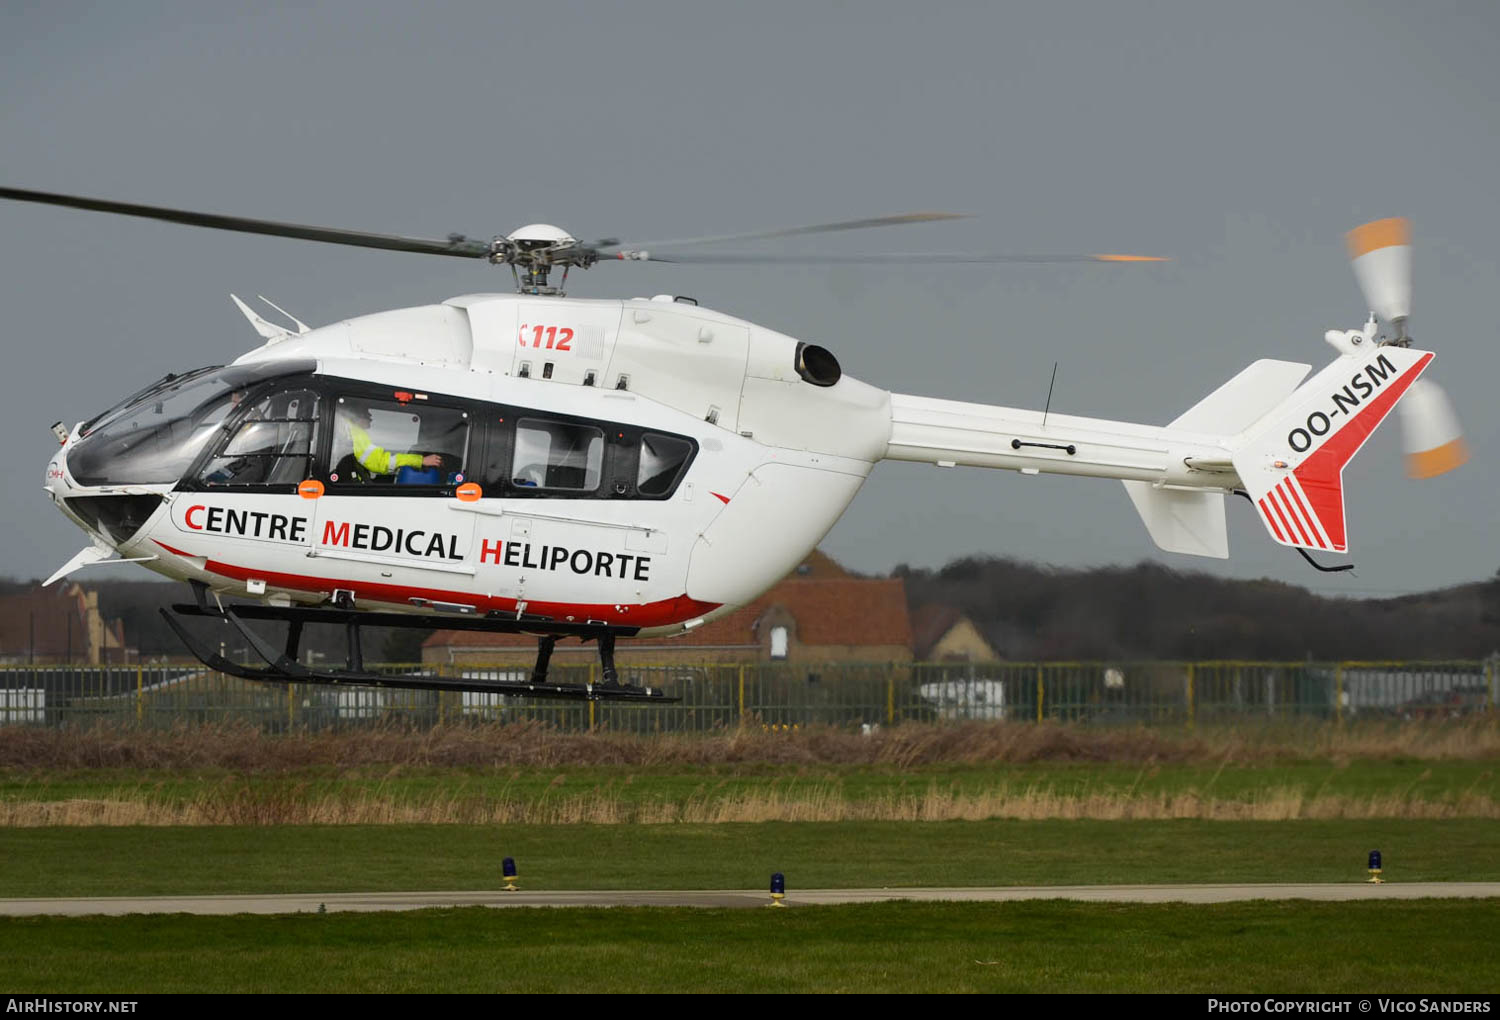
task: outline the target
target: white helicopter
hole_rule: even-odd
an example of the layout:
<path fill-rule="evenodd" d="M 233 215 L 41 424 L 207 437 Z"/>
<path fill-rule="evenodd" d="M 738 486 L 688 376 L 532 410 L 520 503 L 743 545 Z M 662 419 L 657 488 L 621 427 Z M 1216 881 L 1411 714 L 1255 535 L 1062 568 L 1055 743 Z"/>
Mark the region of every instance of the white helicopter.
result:
<path fill-rule="evenodd" d="M 916 214 L 657 244 L 582 243 L 552 225 L 530 225 L 491 242 L 405 238 L 1 188 L 0 197 L 232 230 L 490 261 L 512 267 L 517 293 L 464 295 L 436 305 L 382 312 L 318 328 L 274 325 L 234 299 L 266 342 L 229 365 L 168 376 L 75 427 L 53 426 L 61 446 L 48 463 L 45 487 L 60 510 L 88 533 L 91 543 L 49 579 L 98 562 L 126 560 L 192 585 L 195 603 L 173 607 L 178 616 L 216 617 L 239 629 L 265 666 L 230 663 L 166 614 L 183 641 L 209 667 L 256 680 L 475 690 L 549 697 L 665 699 L 664 691 L 620 684 L 612 655 L 617 637 L 684 634 L 755 599 L 805 557 L 836 522 L 876 463 L 886 459 L 1121 479 L 1156 545 L 1171 552 L 1228 557 L 1224 496 L 1246 495 L 1274 541 L 1301 550 L 1347 553 L 1342 469 L 1400 400 L 1412 473 L 1436 475 L 1467 459 L 1457 421 L 1440 389 L 1419 380 L 1434 356 L 1409 344 L 1410 240 L 1405 220 L 1380 220 L 1350 232 L 1350 252 L 1372 311 L 1363 328 L 1324 334 L 1337 357 L 1305 382 L 1309 365 L 1260 359 L 1163 427 L 896 394 L 846 376 L 831 351 L 672 296 L 624 300 L 570 299 L 548 277 L 610 260 L 673 262 L 1132 261 L 1139 255 L 1023 256 L 949 253 L 810 256 L 685 252 L 697 245 L 945 219 L 948 214 Z M 534 675 L 522 682 L 380 676 L 363 668 L 358 629 L 364 624 L 526 632 L 540 639 Z M 546 674 L 555 641 L 569 637 L 598 642 L 603 684 L 553 683 Z M 296 661 L 306 623 L 345 624 L 349 651 L 342 669 L 315 669 Z M 276 648 L 244 621 L 286 621 L 286 644 Z M 1377 317 L 1395 327 L 1395 337 L 1378 336 Z"/>

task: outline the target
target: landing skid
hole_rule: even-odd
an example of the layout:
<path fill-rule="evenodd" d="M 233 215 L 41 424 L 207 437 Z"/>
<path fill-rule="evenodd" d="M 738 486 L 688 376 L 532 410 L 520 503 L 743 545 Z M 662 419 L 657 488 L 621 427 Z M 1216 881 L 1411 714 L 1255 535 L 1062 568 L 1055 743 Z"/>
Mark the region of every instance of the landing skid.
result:
<path fill-rule="evenodd" d="M 598 639 L 606 664 L 604 683 L 556 683 L 546 680 L 546 660 L 543 656 L 531 678 L 525 681 L 382 674 L 364 670 L 358 629 L 363 625 L 430 628 L 429 619 L 402 615 L 300 607 L 235 606 L 212 607 L 202 600 L 196 605 L 174 605 L 171 610 L 161 609 L 162 615 L 190 652 L 208 668 L 251 681 L 286 684 L 295 683 L 502 694 L 511 696 L 587 700 L 650 701 L 657 704 L 679 701 L 659 689 L 619 683 L 614 674 L 612 654 L 616 629 L 562 624 L 562 635 Z M 314 668 L 297 661 L 302 626 L 308 622 L 346 625 L 349 646 L 346 669 Z M 229 623 L 265 666 L 251 666 L 233 662 L 192 636 L 177 618 L 188 616 L 215 618 Z M 278 649 L 246 625 L 246 619 L 270 619 L 288 622 L 286 648 Z M 465 630 L 517 631 L 522 629 L 511 621 L 455 620 Z M 557 635 L 549 634 L 541 639 L 548 654 Z"/>

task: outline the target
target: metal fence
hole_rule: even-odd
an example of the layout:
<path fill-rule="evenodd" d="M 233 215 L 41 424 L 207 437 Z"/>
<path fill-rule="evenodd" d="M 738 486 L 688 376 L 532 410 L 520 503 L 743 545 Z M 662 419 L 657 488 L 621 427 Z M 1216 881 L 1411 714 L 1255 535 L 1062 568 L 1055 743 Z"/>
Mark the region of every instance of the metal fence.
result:
<path fill-rule="evenodd" d="M 670 704 L 556 701 L 487 694 L 251 682 L 190 665 L 0 667 L 0 724 L 76 726 L 98 723 L 156 726 L 247 721 L 269 732 L 392 724 L 423 726 L 479 721 L 538 721 L 568 730 L 599 728 L 625 732 L 704 731 L 740 726 L 776 727 L 896 725 L 906 721 L 991 720 L 1182 725 L 1296 718 L 1319 720 L 1449 718 L 1495 709 L 1496 661 L 1341 663 L 1212 662 L 913 664 L 773 664 L 622 667 L 623 680 L 664 689 L 681 700 Z M 372 667 L 391 675 L 426 675 L 447 678 L 525 679 L 526 671 L 511 667 L 390 665 Z M 593 667 L 554 667 L 552 678 L 567 682 L 597 681 Z"/>

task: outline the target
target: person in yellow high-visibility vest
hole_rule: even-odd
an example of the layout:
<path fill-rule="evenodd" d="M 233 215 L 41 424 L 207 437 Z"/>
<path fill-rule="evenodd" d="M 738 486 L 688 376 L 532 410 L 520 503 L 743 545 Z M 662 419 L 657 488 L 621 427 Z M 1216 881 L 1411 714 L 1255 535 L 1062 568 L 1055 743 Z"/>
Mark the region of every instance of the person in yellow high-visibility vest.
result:
<path fill-rule="evenodd" d="M 394 475 L 403 467 L 418 469 L 440 467 L 444 461 L 440 454 L 393 453 L 375 444 L 368 431 L 373 421 L 370 410 L 361 404 L 346 401 L 340 408 L 339 423 L 348 435 L 355 460 L 364 471 L 372 475 Z"/>

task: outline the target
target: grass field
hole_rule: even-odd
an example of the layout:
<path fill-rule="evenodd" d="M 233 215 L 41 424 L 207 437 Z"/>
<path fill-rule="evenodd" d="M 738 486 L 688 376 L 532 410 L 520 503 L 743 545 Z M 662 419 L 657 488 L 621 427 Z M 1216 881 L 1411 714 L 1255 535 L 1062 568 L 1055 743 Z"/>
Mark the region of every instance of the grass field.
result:
<path fill-rule="evenodd" d="M 500 887 L 500 860 L 515 857 L 526 889 L 765 889 L 771 872 L 783 871 L 791 888 L 1156 883 L 1357 882 L 1364 879 L 1367 851 L 1380 848 L 1391 881 L 1500 881 L 1500 843 L 1493 820 L 1386 820 L 1278 822 L 1142 821 L 1039 821 L 782 823 L 625 825 L 134 827 L 0 829 L 0 895 L 9 897 L 493 889 Z"/>
<path fill-rule="evenodd" d="M 0 981 L 27 992 L 745 992 L 1390 992 L 1493 993 L 1500 983 L 1493 957 L 1500 917 L 1492 902 L 1419 900 L 1401 904 L 1251 903 L 1195 907 L 1037 902 L 1005 904 L 867 904 L 778 911 L 658 909 L 493 910 L 476 908 L 381 914 L 209 917 L 165 916 L 88 919 L 0 919 Z"/>
<path fill-rule="evenodd" d="M 764 889 L 771 871 L 785 872 L 790 890 L 819 887 L 1363 881 L 1366 852 L 1381 849 L 1390 881 L 1499 881 L 1500 726 L 1486 718 L 1460 726 L 1302 727 L 1192 732 L 1024 726 L 901 727 L 870 738 L 832 731 L 733 733 L 695 739 L 552 733 L 526 727 L 304 734 L 278 739 L 235 728 L 173 731 L 0 731 L 0 897 L 497 889 L 501 857 L 517 858 L 524 889 Z M 1495 900 L 1331 904 L 1305 902 L 1180 906 L 1080 904 L 875 904 L 772 912 L 663 909 L 449 910 L 372 915 L 0 919 L 0 987 L 40 991 L 1489 991 L 1500 988 Z"/>

